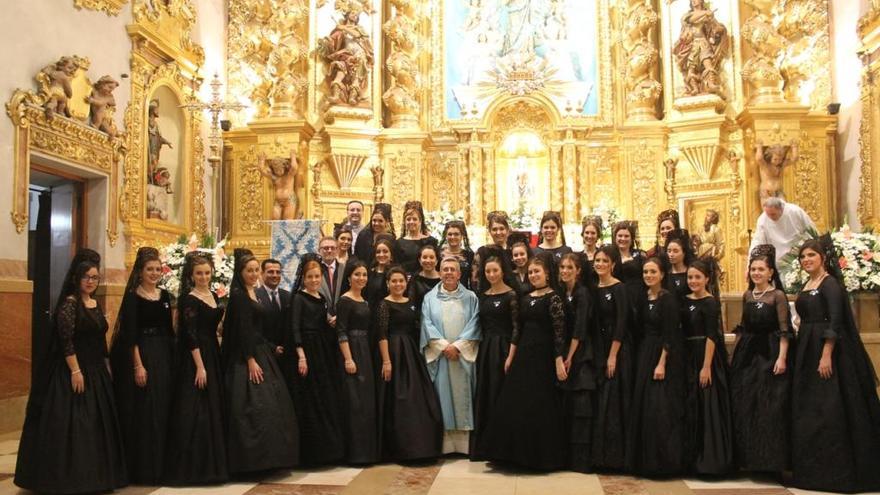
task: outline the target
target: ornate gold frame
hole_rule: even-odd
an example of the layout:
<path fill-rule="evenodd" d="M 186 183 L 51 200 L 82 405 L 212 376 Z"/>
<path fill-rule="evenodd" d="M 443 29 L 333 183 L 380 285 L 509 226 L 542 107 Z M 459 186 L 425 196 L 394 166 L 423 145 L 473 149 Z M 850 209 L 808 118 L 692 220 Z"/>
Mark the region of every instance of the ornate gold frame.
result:
<path fill-rule="evenodd" d="M 74 0 L 74 6 L 78 9 L 85 9 L 104 12 L 111 16 L 117 16 L 120 12 L 123 6 L 128 3 L 128 0 Z"/>
<path fill-rule="evenodd" d="M 106 177 L 108 182 L 107 227 L 106 231 L 110 245 L 114 246 L 118 238 L 117 219 L 117 172 L 119 162 L 123 160 L 126 154 L 125 142 L 119 137 L 111 138 L 104 132 L 89 126 L 86 122 L 58 115 L 48 118 L 43 108 L 44 96 L 36 92 L 17 89 L 6 106 L 6 111 L 13 124 L 13 188 L 11 218 L 17 233 L 23 233 L 28 224 L 29 214 L 28 187 L 30 179 L 30 159 L 33 151 L 64 161 Z M 80 62 L 80 71 L 84 72 L 89 66 L 88 59 L 76 57 Z M 84 79 L 88 82 L 87 76 L 80 74 Z"/>
<path fill-rule="evenodd" d="M 880 2 L 875 1 L 868 13 L 860 19 L 858 27 L 862 45 L 859 51 L 863 65 L 861 80 L 861 98 L 863 115 L 861 120 L 859 138 L 861 173 L 859 178 L 860 192 L 858 207 L 859 219 L 863 226 L 877 226 L 880 213 L 880 171 L 872 160 L 873 156 L 880 147 L 880 110 L 877 105 L 880 101 L 880 89 L 877 85 L 877 81 L 880 77 Z"/>

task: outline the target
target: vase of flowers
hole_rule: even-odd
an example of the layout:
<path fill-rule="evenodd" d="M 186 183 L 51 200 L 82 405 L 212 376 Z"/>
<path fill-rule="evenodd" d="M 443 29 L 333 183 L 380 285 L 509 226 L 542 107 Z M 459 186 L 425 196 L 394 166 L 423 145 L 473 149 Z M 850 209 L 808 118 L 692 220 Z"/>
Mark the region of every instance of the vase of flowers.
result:
<path fill-rule="evenodd" d="M 207 235 L 200 239 L 194 234 L 188 238 L 181 236 L 177 242 L 169 244 L 159 249 L 163 273 L 159 283 L 159 287 L 168 291 L 175 300 L 180 292 L 182 271 L 186 255 L 191 252 L 198 251 L 212 258 L 214 266 L 211 284 L 211 288 L 221 300 L 225 300 L 228 296 L 230 285 L 234 271 L 234 261 L 232 257 L 225 254 L 224 247 L 226 243 L 225 238 L 216 244 L 213 236 Z"/>

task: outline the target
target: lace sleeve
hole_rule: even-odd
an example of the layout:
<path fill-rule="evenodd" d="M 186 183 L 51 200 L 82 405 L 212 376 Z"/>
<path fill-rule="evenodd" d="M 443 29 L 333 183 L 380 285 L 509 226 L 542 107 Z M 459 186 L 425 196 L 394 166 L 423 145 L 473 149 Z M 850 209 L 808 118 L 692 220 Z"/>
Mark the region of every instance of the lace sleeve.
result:
<path fill-rule="evenodd" d="M 776 334 L 779 338 L 792 339 L 790 312 L 787 298 L 783 291 L 779 290 L 775 290 L 773 293 L 774 303 L 776 308 L 778 324 L 778 331 Z"/>
<path fill-rule="evenodd" d="M 185 338 L 188 347 L 191 351 L 199 348 L 198 329 L 198 301 L 193 300 L 196 296 L 189 296 L 183 303 L 181 310 L 183 313 L 183 322 L 184 326 L 181 338 Z"/>
<path fill-rule="evenodd" d="M 554 336 L 554 344 L 556 352 L 556 356 L 564 358 L 567 350 L 567 345 L 564 304 L 558 295 L 552 294 L 550 300 L 549 312 L 551 317 Z"/>
<path fill-rule="evenodd" d="M 521 336 L 520 323 L 519 301 L 515 291 L 511 291 L 508 296 L 510 300 L 510 312 L 512 332 L 511 333 L 511 344 L 518 345 Z"/>
<path fill-rule="evenodd" d="M 388 304 L 384 299 L 378 304 L 377 311 L 377 324 L 376 328 L 377 332 L 377 340 L 387 340 L 389 335 L 390 313 Z"/>
<path fill-rule="evenodd" d="M 352 301 L 346 297 L 340 297 L 336 307 L 337 311 L 336 329 L 338 341 L 340 343 L 348 341 L 348 321 L 350 316 Z"/>
<path fill-rule="evenodd" d="M 75 354 L 75 348 L 73 338 L 75 333 L 77 305 L 78 303 L 73 296 L 66 298 L 58 310 L 56 318 L 56 328 L 64 356 L 70 356 Z"/>

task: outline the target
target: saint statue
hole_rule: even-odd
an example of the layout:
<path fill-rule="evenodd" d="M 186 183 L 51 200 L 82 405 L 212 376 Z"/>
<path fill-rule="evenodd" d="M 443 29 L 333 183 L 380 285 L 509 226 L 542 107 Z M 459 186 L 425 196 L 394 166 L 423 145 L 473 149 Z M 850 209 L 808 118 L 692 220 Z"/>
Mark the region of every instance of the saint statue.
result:
<path fill-rule="evenodd" d="M 299 202 L 297 196 L 297 188 L 301 185 L 297 183 L 297 173 L 299 168 L 295 150 L 293 148 L 289 158 L 267 158 L 264 152 L 259 155 L 259 167 L 261 174 L 270 180 L 274 188 L 274 203 L 271 220 L 291 220 L 296 219 Z"/>
<path fill-rule="evenodd" d="M 148 132 L 149 136 L 148 147 L 148 176 L 151 183 L 155 183 L 154 178 L 155 173 L 159 166 L 160 153 L 163 146 L 167 146 L 173 148 L 172 143 L 163 137 L 159 128 L 158 117 L 159 119 L 159 99 L 154 99 L 150 101 L 148 119 Z"/>
<path fill-rule="evenodd" d="M 690 0 L 690 10 L 682 17 L 680 35 L 672 50 L 678 67 L 684 78 L 686 95 L 691 96 L 706 94 L 721 94 L 722 89 L 720 75 L 722 60 L 727 54 L 729 47 L 727 28 L 716 19 L 713 11 L 707 8 L 704 0 Z"/>
<path fill-rule="evenodd" d="M 716 210 L 711 209 L 707 209 L 702 230 L 700 230 L 698 235 L 694 236 L 693 242 L 697 256 L 701 258 L 710 257 L 717 261 L 721 260 L 724 255 L 724 242 L 723 235 L 719 226 L 720 216 Z"/>
<path fill-rule="evenodd" d="M 781 185 L 783 170 L 785 166 L 795 163 L 798 159 L 798 154 L 797 143 L 793 140 L 790 146 L 786 146 L 779 144 L 765 147 L 762 141 L 757 141 L 755 160 L 759 169 L 760 181 L 760 199 L 763 200 L 769 197 L 782 196 Z"/>
<path fill-rule="evenodd" d="M 369 98 L 368 90 L 371 71 L 374 63 L 372 44 L 369 35 L 358 23 L 361 10 L 350 10 L 345 12 L 342 19 L 328 36 L 319 41 L 318 52 L 329 64 L 327 78 L 330 88 L 329 103 L 357 106 Z"/>

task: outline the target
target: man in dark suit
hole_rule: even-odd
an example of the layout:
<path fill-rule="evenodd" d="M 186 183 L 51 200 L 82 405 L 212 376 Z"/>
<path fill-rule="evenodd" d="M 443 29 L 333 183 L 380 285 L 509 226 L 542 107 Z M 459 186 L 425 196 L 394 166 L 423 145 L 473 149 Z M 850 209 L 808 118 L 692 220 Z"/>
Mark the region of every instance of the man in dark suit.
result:
<path fill-rule="evenodd" d="M 281 280 L 282 265 L 279 261 L 271 258 L 262 261 L 262 285 L 255 290 L 258 301 L 268 309 L 264 332 L 266 338 L 275 348 L 275 356 L 280 357 L 284 352 L 286 316 L 290 305 L 290 292 L 279 287 Z"/>
<path fill-rule="evenodd" d="M 337 242 L 335 238 L 327 236 L 322 238 L 319 244 L 319 252 L 323 266 L 323 278 L 319 291 L 327 301 L 328 305 L 328 313 L 333 321 L 335 318 L 335 306 L 342 292 L 345 264 L 338 263 L 337 258 Z"/>

